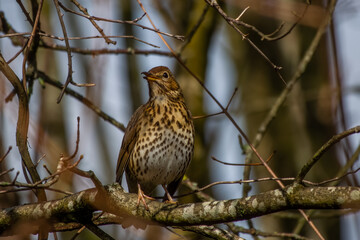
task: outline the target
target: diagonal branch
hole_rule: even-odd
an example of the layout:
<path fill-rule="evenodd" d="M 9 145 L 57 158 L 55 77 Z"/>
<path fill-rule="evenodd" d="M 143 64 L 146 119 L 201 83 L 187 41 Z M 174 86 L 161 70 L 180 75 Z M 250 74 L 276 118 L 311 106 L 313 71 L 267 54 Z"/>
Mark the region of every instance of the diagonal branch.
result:
<path fill-rule="evenodd" d="M 355 127 L 347 130 L 341 133 L 334 136 L 323 145 L 313 156 L 303 167 L 298 174 L 295 180 L 299 183 L 304 179 L 306 175 L 311 169 L 319 160 L 328 149 L 341 140 L 346 137 L 353 134 L 358 133 L 360 132 L 360 126 Z"/>
<path fill-rule="evenodd" d="M 22 3 L 21 0 L 16 0 L 16 1 L 20 7 L 27 20 L 32 27 L 34 24 L 28 12 L 25 7 Z"/>
<path fill-rule="evenodd" d="M 111 40 L 104 32 L 102 28 L 100 28 L 100 27 L 93 19 L 89 18 L 90 21 L 93 25 L 98 31 L 104 39 L 105 40 L 107 44 L 111 44 L 116 45 L 116 41 Z M 71 0 L 71 2 L 75 4 L 81 12 L 82 12 L 86 15 L 89 16 L 89 14 L 86 8 L 83 7 L 79 2 L 75 0 Z"/>
<path fill-rule="evenodd" d="M 65 93 L 75 98 L 92 110 L 104 120 L 109 122 L 111 124 L 118 128 L 122 131 L 125 131 L 125 126 L 109 115 L 104 112 L 87 98 L 75 91 L 69 88 L 66 88 Z M 41 78 L 47 83 L 51 85 L 60 89 L 62 89 L 63 85 L 59 81 L 55 80 L 52 79 L 43 72 L 39 71 L 37 73 L 40 78 Z"/>

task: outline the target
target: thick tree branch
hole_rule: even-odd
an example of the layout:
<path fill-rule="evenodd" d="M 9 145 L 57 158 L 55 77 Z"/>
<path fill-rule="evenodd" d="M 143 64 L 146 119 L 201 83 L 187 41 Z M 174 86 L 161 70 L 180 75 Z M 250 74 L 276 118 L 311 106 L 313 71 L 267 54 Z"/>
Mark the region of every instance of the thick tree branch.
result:
<path fill-rule="evenodd" d="M 280 211 L 292 209 L 327 209 L 360 208 L 360 187 L 306 187 L 296 184 L 280 189 L 272 190 L 249 197 L 238 199 L 176 205 L 152 201 L 148 202 L 149 212 L 142 205 L 137 206 L 137 195 L 124 192 L 118 183 L 105 186 L 106 194 L 98 194 L 97 189 L 89 189 L 58 200 L 41 203 L 31 204 L 9 208 L 0 211 L 0 235 L 10 235 L 15 233 L 14 228 L 17 224 L 26 222 L 37 223 L 44 220 L 53 224 L 66 223 L 81 223 L 88 222 L 94 211 L 100 210 L 117 215 L 120 223 L 127 226 L 132 225 L 143 228 L 148 224 L 158 224 L 170 226 L 184 226 L 207 225 L 248 219 L 261 216 Z M 115 222 L 112 217 L 111 222 Z"/>

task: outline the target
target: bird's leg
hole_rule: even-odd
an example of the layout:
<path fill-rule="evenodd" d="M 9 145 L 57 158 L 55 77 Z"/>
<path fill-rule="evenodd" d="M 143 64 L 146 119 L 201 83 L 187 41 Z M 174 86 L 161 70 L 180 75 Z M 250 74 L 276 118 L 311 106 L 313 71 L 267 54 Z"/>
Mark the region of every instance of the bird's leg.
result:
<path fill-rule="evenodd" d="M 163 183 L 162 186 L 168 199 L 168 200 L 165 201 L 166 203 L 177 204 L 177 202 L 173 200 L 173 199 L 169 193 L 165 185 Z"/>
<path fill-rule="evenodd" d="M 149 209 L 146 203 L 145 198 L 146 198 L 150 200 L 155 200 L 155 199 L 149 196 L 145 195 L 143 191 L 142 192 L 141 187 L 139 183 L 137 184 L 138 188 L 138 193 L 137 206 L 139 206 L 141 200 L 147 210 L 149 210 Z"/>

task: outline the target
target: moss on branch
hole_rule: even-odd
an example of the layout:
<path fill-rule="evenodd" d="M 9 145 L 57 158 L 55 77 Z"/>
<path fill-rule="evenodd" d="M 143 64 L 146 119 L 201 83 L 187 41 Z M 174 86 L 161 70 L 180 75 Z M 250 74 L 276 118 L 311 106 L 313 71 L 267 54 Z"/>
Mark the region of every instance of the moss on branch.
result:
<path fill-rule="evenodd" d="M 66 230 L 66 224 L 83 223 L 91 220 L 92 214 L 96 211 L 101 210 L 119 216 L 115 221 L 126 226 L 133 225 L 143 227 L 147 224 L 158 224 L 170 226 L 184 226 L 207 225 L 226 222 L 243 220 L 265 215 L 283 210 L 294 209 L 327 209 L 360 208 L 360 188 L 356 187 L 306 187 L 296 184 L 288 186 L 284 189 L 276 189 L 245 198 L 176 205 L 163 203 L 155 201 L 148 201 L 149 212 L 141 204 L 137 207 L 137 195 L 124 192 L 118 183 L 105 186 L 106 194 L 98 194 L 97 189 L 89 189 L 58 200 L 12 207 L 0 211 L 0 234 L 5 235 L 11 235 L 15 226 L 20 223 L 29 222 L 33 223 L 45 220 L 53 225 L 50 229 L 56 230 L 55 225 L 64 223 L 62 231 Z M 114 217 L 109 217 L 109 224 L 114 222 Z M 106 224 L 106 218 L 101 220 L 101 224 Z"/>

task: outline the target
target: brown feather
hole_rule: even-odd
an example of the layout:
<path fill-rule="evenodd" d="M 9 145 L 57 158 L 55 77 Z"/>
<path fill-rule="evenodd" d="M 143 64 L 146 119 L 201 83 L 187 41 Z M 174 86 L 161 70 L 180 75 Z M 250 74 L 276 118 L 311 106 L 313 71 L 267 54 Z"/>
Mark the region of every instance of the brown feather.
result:
<path fill-rule="evenodd" d="M 135 112 L 132 116 L 129 122 L 125 131 L 118 159 L 116 171 L 116 181 L 120 183 L 121 185 L 123 174 L 129 162 L 130 157 L 133 151 L 133 149 L 138 138 L 139 127 L 140 127 L 138 123 L 140 118 L 144 113 L 145 105 L 141 105 Z"/>

